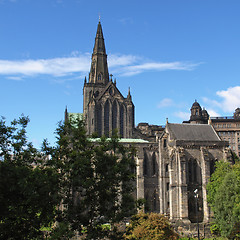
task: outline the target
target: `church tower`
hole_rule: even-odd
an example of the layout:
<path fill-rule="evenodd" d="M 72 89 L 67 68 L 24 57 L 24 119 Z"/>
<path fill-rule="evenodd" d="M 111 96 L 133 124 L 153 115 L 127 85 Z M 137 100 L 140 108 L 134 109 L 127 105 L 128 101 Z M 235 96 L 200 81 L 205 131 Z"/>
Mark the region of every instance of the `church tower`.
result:
<path fill-rule="evenodd" d="M 83 92 L 83 110 L 84 118 L 86 122 L 87 132 L 88 135 L 92 135 L 93 133 L 97 133 L 99 137 L 104 135 L 108 137 L 111 136 L 113 132 L 116 128 L 121 138 L 131 138 L 133 134 L 134 124 L 134 105 L 131 98 L 130 89 L 126 98 L 125 99 L 116 86 L 116 80 L 112 81 L 112 75 L 109 76 L 106 51 L 101 23 L 99 20 L 92 56 L 91 67 L 88 82 L 85 76 Z"/>

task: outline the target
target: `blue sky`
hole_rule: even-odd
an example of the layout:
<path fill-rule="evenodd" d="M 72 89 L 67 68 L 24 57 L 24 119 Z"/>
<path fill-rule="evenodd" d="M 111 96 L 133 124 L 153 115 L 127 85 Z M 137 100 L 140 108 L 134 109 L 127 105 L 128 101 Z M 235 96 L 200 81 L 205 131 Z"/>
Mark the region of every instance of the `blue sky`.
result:
<path fill-rule="evenodd" d="M 82 92 L 84 77 L 88 75 L 98 20 L 100 14 L 108 57 L 109 71 L 117 81 L 117 86 L 125 97 L 130 86 L 133 101 L 135 105 L 135 123 L 146 122 L 153 124 L 164 125 L 167 117 L 172 122 L 181 122 L 189 119 L 190 108 L 195 99 L 208 110 L 211 116 L 231 116 L 236 108 L 240 106 L 240 0 L 157 0 L 142 1 L 130 0 L 112 1 L 78 0 L 0 0 L 0 80 L 1 84 L 0 105 L 0 114 L 10 120 L 18 117 L 23 113 L 29 116 L 31 121 L 28 128 L 29 139 L 38 148 L 44 138 L 48 138 L 50 142 L 54 144 L 54 133 L 58 121 L 63 120 L 65 105 L 70 112 L 82 112 Z"/>

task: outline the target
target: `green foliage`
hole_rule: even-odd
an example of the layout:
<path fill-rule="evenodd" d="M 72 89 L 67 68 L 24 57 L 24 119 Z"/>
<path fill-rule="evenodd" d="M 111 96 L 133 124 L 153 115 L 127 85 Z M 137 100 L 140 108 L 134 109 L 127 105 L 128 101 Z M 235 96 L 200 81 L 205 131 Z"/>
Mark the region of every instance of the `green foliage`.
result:
<path fill-rule="evenodd" d="M 50 148 L 45 142 L 45 151 L 51 153 L 52 159 L 55 163 L 60 175 L 62 203 L 63 203 L 63 211 L 57 217 L 58 222 L 69 222 L 71 231 L 77 231 L 81 234 L 84 230 L 87 239 L 101 239 L 114 233 L 112 229 L 102 228 L 103 224 L 109 223 L 113 226 L 124 218 L 130 216 L 135 213 L 136 206 L 132 196 L 133 186 L 135 163 L 134 159 L 135 149 L 130 147 L 126 147 L 119 143 L 119 138 L 115 135 L 109 140 L 102 138 L 99 142 L 94 144 L 89 141 L 86 135 L 84 123 L 80 120 L 70 120 L 64 123 L 60 123 L 57 132 L 57 148 Z"/>
<path fill-rule="evenodd" d="M 49 237 L 47 238 L 50 240 L 69 240 L 73 238 L 75 234 L 74 233 L 71 229 L 68 223 L 64 222 L 61 222 L 57 224 L 57 225 L 51 233 Z"/>
<path fill-rule="evenodd" d="M 182 238 L 178 239 L 180 240 L 194 240 L 196 238 L 184 237 Z"/>
<path fill-rule="evenodd" d="M 27 117 L 22 116 L 17 120 L 12 121 L 9 127 L 3 117 L 0 121 L 0 201 L 0 239 L 7 239 L 21 239 L 32 239 L 43 235 L 42 230 L 44 226 L 51 226 L 55 218 L 56 206 L 60 199 L 57 194 L 58 188 L 58 173 L 52 168 L 46 165 L 44 156 L 39 153 L 27 140 L 26 133 L 26 128 L 29 121 Z"/>
<path fill-rule="evenodd" d="M 238 228 L 239 230 L 240 216 L 240 163 L 238 162 L 233 165 L 225 162 L 220 162 L 216 164 L 216 170 L 213 174 L 207 186 L 208 194 L 208 200 L 210 203 L 214 213 L 215 221 L 212 229 L 216 233 L 220 232 L 221 236 L 226 237 L 230 239 L 238 239 L 239 235 Z"/>
<path fill-rule="evenodd" d="M 216 236 L 219 235 L 220 235 L 220 231 L 219 227 L 216 223 L 212 222 L 214 223 L 211 223 L 210 230 L 212 234 Z"/>
<path fill-rule="evenodd" d="M 207 198 L 209 203 L 213 210 L 214 210 L 215 204 L 215 200 L 216 194 L 224 179 L 225 175 L 231 171 L 231 166 L 229 162 L 219 161 L 220 162 L 216 162 L 216 169 L 212 175 L 209 183 L 207 186 L 207 193 L 208 191 Z"/>
<path fill-rule="evenodd" d="M 230 172 L 225 176 L 223 181 L 216 194 L 215 201 L 215 206 L 214 210 L 216 222 L 217 222 L 220 228 L 221 234 L 222 236 L 227 237 L 231 234 L 234 227 L 238 220 L 238 216 L 234 215 L 234 210 L 236 201 L 236 197 L 239 193 L 240 195 L 239 188 L 239 184 L 236 177 L 234 172 Z"/>
<path fill-rule="evenodd" d="M 129 240 L 148 239 L 156 240 L 160 239 L 167 240 L 174 239 L 178 239 L 178 236 L 174 231 L 166 218 L 162 215 L 154 213 L 147 214 L 143 213 L 139 213 L 139 214 L 133 216 L 131 219 L 130 225 L 128 227 L 126 233 L 124 237 Z"/>

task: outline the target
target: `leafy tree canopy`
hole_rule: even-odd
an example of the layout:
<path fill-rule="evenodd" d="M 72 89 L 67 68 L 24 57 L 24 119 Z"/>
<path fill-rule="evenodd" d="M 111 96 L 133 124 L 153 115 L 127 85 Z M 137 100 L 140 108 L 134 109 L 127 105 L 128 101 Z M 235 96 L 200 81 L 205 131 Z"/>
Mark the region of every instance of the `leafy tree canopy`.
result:
<path fill-rule="evenodd" d="M 134 215 L 131 219 L 130 224 L 127 229 L 125 236 L 124 235 L 125 239 L 132 240 L 149 239 L 156 240 L 160 239 L 167 240 L 171 240 L 178 239 L 178 235 L 175 233 L 167 219 L 167 218 L 162 215 L 154 213 L 147 214 L 143 213 L 138 213 L 140 214 Z"/>
<path fill-rule="evenodd" d="M 57 146 L 51 149 L 45 142 L 45 151 L 51 153 L 52 159 L 55 163 L 60 174 L 61 190 L 62 202 L 63 210 L 57 219 L 59 223 L 64 222 L 69 223 L 70 229 L 84 235 L 89 239 L 101 239 L 105 236 L 111 237 L 114 231 L 108 231 L 108 229 L 101 227 L 108 222 L 113 227 L 120 221 L 126 217 L 128 217 L 135 213 L 135 202 L 132 195 L 134 188 L 133 182 L 135 177 L 134 171 L 135 167 L 134 154 L 135 156 L 135 149 L 121 145 L 115 133 L 111 139 L 102 138 L 99 142 L 93 144 L 87 137 L 83 120 L 70 120 L 59 124 L 57 131 Z"/>
<path fill-rule="evenodd" d="M 208 194 L 208 200 L 211 206 L 214 213 L 215 221 L 215 228 L 219 229 L 221 236 L 226 237 L 230 239 L 238 239 L 240 236 L 239 228 L 240 224 L 240 164 L 238 160 L 233 166 L 230 163 L 221 161 L 221 162 L 216 163 L 216 170 L 212 175 L 210 181 L 207 186 Z"/>
<path fill-rule="evenodd" d="M 19 119 L 11 121 L 10 126 L 7 126 L 5 118 L 1 118 L 0 123 L 0 204 L 0 239 L 32 239 L 43 235 L 42 227 L 51 225 L 54 220 L 55 214 L 55 207 L 59 201 L 58 194 L 58 174 L 54 169 L 46 165 L 46 158 L 38 151 L 33 147 L 32 143 L 27 141 L 26 128 L 29 122 L 29 118 L 22 115 Z"/>

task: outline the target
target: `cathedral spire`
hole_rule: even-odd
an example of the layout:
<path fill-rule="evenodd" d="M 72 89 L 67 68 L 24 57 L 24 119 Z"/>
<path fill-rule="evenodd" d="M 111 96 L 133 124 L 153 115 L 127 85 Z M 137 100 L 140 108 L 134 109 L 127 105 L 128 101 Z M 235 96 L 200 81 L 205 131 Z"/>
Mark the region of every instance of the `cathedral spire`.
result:
<path fill-rule="evenodd" d="M 93 50 L 91 68 L 89 75 L 89 83 L 98 83 L 106 85 L 109 81 L 109 76 L 107 62 L 107 58 L 104 40 L 101 22 L 99 21 L 96 34 L 94 47 Z"/>
<path fill-rule="evenodd" d="M 102 29 L 101 22 L 99 21 L 97 29 L 97 31 L 95 39 L 95 43 L 93 51 L 93 53 L 96 53 L 94 54 L 99 53 L 106 54 L 105 46 L 104 42 L 103 33 Z"/>

